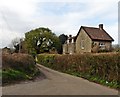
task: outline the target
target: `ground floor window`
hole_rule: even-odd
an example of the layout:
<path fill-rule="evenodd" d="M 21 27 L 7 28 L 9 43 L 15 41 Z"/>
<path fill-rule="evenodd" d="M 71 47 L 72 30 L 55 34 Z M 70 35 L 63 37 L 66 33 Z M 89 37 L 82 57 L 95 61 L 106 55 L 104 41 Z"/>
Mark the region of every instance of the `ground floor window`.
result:
<path fill-rule="evenodd" d="M 100 41 L 99 46 L 101 49 L 105 49 L 105 43 L 103 42 L 101 42 Z"/>

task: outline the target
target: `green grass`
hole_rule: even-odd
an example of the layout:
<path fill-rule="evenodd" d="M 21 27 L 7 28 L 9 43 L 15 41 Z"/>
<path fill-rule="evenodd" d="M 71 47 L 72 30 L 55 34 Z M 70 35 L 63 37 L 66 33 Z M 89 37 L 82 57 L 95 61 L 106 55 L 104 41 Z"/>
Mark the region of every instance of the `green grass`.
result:
<path fill-rule="evenodd" d="M 2 69 L 0 69 L 0 77 L 2 77 Z"/>
<path fill-rule="evenodd" d="M 90 81 L 93 82 L 106 86 L 113 88 L 118 89 L 120 88 L 120 85 L 118 81 L 109 81 L 106 79 L 107 80 L 100 78 L 102 77 L 96 76 L 92 76 L 89 74 L 82 73 L 78 72 L 64 72 L 74 76 L 81 77 Z"/>
<path fill-rule="evenodd" d="M 34 78 L 38 73 L 38 71 L 37 71 L 32 74 L 28 74 L 22 71 L 14 70 L 16 69 L 12 69 L 8 68 L 10 69 L 4 70 L 2 72 L 2 82 L 3 86 L 5 84 L 13 83 L 17 81 L 30 80 Z"/>

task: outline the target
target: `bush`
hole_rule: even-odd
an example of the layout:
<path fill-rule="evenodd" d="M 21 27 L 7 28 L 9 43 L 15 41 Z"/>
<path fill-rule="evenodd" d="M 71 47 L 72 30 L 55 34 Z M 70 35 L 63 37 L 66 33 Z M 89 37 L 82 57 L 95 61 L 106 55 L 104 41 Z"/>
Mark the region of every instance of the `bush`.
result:
<path fill-rule="evenodd" d="M 120 48 L 116 49 L 117 50 L 115 51 L 120 53 Z"/>
<path fill-rule="evenodd" d="M 102 50 L 101 48 L 99 51 L 98 49 L 98 53 L 110 52 L 110 50 L 104 49 Z"/>
<path fill-rule="evenodd" d="M 11 68 L 14 69 L 22 71 L 28 73 L 32 73 L 34 71 L 35 67 L 35 62 L 33 57 L 27 54 L 20 54 L 14 53 L 16 54 L 9 54 L 7 55 L 3 54 L 2 57 L 2 68 L 5 69 Z"/>
<path fill-rule="evenodd" d="M 37 68 L 35 64 L 35 60 L 34 59 L 31 55 L 25 54 L 18 53 L 20 54 L 15 53 L 13 54 L 2 54 L 2 80 L 3 84 L 6 83 L 10 82 L 8 83 L 10 83 L 14 81 L 16 81 L 28 79 L 33 79 L 38 73 L 39 75 L 39 70 Z"/>
<path fill-rule="evenodd" d="M 87 79 L 100 83 L 102 83 L 106 84 L 106 81 L 110 83 L 114 82 L 118 82 L 118 75 L 120 64 L 120 53 L 103 53 L 99 54 L 86 54 L 70 55 L 43 55 L 45 54 L 39 55 L 37 56 L 38 62 L 39 63 L 56 70 L 60 71 L 74 75 L 86 78 Z M 119 85 L 113 86 L 117 88 L 118 88 Z M 102 80 L 104 81 L 101 81 Z"/>
<path fill-rule="evenodd" d="M 33 51 L 29 54 L 32 55 L 34 59 L 35 59 L 35 58 L 37 54 L 35 51 Z"/>
<path fill-rule="evenodd" d="M 53 54 L 39 54 L 38 56 L 40 57 L 37 57 L 37 61 L 38 60 L 40 64 L 45 64 L 48 68 L 50 66 L 51 67 L 53 63 L 54 66 L 54 59 L 55 55 Z"/>

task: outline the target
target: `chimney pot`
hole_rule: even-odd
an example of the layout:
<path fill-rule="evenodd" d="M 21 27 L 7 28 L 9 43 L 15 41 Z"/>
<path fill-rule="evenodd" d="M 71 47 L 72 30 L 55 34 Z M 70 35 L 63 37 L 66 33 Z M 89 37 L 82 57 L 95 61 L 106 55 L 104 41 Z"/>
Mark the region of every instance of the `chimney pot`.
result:
<path fill-rule="evenodd" d="M 70 39 L 72 36 L 73 35 L 69 35 Z"/>
<path fill-rule="evenodd" d="M 99 24 L 99 29 L 102 30 L 103 30 L 103 24 Z"/>

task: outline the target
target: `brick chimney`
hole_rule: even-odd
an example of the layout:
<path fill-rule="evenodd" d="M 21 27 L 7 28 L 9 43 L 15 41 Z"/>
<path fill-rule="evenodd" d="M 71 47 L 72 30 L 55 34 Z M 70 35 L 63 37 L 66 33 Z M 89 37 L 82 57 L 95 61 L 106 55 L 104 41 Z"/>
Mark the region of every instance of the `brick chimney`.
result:
<path fill-rule="evenodd" d="M 103 24 L 99 24 L 99 29 L 102 30 L 103 30 Z"/>
<path fill-rule="evenodd" d="M 68 37 L 69 41 L 70 44 L 72 40 L 72 35 L 69 35 L 69 39 Z"/>
<path fill-rule="evenodd" d="M 69 38 L 73 37 L 71 36 L 73 35 L 69 35 Z"/>

